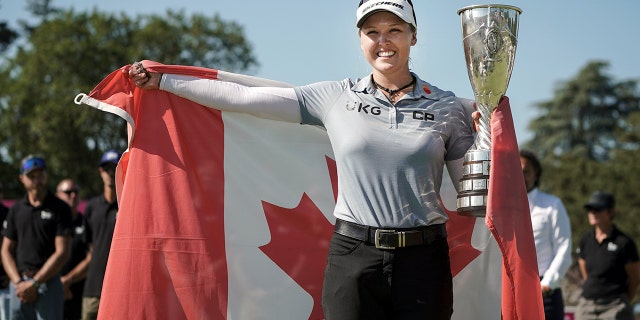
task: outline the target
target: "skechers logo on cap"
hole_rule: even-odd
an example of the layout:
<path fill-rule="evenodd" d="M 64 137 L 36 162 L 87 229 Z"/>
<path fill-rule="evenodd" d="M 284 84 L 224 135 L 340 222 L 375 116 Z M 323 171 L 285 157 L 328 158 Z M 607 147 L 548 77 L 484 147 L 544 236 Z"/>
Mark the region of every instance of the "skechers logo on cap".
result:
<path fill-rule="evenodd" d="M 394 6 L 402 10 L 404 9 L 404 6 L 394 2 L 386 1 L 379 1 L 374 3 L 373 3 L 363 8 L 363 12 L 367 12 L 368 11 L 373 7 L 381 5 L 389 5 Z M 360 3 L 363 4 L 369 1 L 370 0 L 365 0 Z"/>
<path fill-rule="evenodd" d="M 379 11 L 385 11 L 390 12 L 396 15 L 406 22 L 410 24 L 415 28 L 417 28 L 415 13 L 413 9 L 413 6 L 410 0 L 380 1 L 374 1 L 370 2 L 366 1 L 361 1 L 356 13 L 356 27 L 360 28 L 366 19 L 372 14 Z"/>

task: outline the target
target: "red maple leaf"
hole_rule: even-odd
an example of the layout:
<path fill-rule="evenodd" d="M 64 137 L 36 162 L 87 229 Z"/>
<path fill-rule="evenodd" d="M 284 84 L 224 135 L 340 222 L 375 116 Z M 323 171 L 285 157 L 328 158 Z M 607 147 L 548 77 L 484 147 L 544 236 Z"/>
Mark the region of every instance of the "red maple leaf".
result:
<path fill-rule="evenodd" d="M 259 248 L 268 256 L 299 285 L 313 297 L 314 303 L 310 319 L 324 319 L 321 304 L 323 273 L 328 252 L 330 238 L 333 232 L 333 226 L 305 193 L 297 207 L 292 209 L 283 208 L 264 202 L 263 206 L 271 232 L 271 242 Z"/>
<path fill-rule="evenodd" d="M 290 209 L 277 206 L 263 201 L 263 208 L 271 233 L 271 242 L 259 248 L 268 256 L 299 285 L 312 296 L 314 303 L 309 319 L 323 319 L 324 317 L 321 305 L 323 277 L 330 240 L 333 230 L 333 224 L 326 219 L 324 215 L 311 199 L 304 193 L 297 207 Z M 337 195 L 337 173 L 334 160 L 327 157 L 327 164 L 333 188 L 334 200 Z"/>
<path fill-rule="evenodd" d="M 454 277 L 472 261 L 482 253 L 476 249 L 471 245 L 471 239 L 474 228 L 476 218 L 458 215 L 456 211 L 448 211 L 444 205 L 442 206 L 449 217 L 449 221 L 447 223 L 447 239 L 448 241 L 452 275 Z"/>
<path fill-rule="evenodd" d="M 309 319 L 324 319 L 321 304 L 323 276 L 330 239 L 333 232 L 333 226 L 308 196 L 305 192 L 296 208 L 284 208 L 263 201 L 263 208 L 271 233 L 271 242 L 259 248 L 269 257 L 299 285 L 312 296 L 314 303 Z M 445 209 L 450 219 L 447 225 L 448 240 L 450 248 L 451 266 L 453 277 L 481 253 L 471 246 L 471 238 L 475 222 L 475 218 L 459 216 L 454 212 Z M 327 165 L 332 184 L 334 200 L 337 196 L 337 173 L 334 159 L 327 157 Z"/>

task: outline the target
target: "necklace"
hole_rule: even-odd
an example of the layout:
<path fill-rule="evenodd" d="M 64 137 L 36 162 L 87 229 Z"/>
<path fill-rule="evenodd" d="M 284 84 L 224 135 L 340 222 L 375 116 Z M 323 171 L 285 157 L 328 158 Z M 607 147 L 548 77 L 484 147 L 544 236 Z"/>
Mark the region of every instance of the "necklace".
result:
<path fill-rule="evenodd" d="M 401 91 L 412 86 L 416 83 L 416 79 L 412 74 L 412 81 L 409 83 L 397 89 L 390 89 L 383 86 L 376 82 L 372 74 L 372 81 L 376 87 L 382 90 L 383 90 L 389 94 L 389 98 L 392 103 L 395 101 L 394 96 Z"/>

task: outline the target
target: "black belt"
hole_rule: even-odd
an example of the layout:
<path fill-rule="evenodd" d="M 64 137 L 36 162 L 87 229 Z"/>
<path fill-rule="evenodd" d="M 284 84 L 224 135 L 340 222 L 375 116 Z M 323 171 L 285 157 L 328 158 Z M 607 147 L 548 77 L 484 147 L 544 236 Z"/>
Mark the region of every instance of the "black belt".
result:
<path fill-rule="evenodd" d="M 444 224 L 440 224 L 414 228 L 380 228 L 361 225 L 343 220 L 337 219 L 334 232 L 338 234 L 368 243 L 375 246 L 380 249 L 392 249 L 411 246 L 427 245 L 438 239 L 442 239 L 446 238 L 446 228 Z"/>

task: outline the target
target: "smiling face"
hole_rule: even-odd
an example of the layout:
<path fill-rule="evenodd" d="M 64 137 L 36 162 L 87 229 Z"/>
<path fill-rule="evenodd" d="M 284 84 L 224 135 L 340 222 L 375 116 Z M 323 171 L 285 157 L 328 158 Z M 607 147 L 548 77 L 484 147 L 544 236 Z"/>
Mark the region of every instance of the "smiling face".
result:
<path fill-rule="evenodd" d="M 394 14 L 386 11 L 382 11 L 375 13 L 365 20 L 359 32 L 361 44 L 361 48 L 366 59 L 374 70 L 374 75 L 379 74 L 389 75 L 409 72 L 409 68 L 408 64 L 410 51 L 410 47 L 414 45 L 417 41 L 416 34 L 412 29 L 410 25 Z"/>

